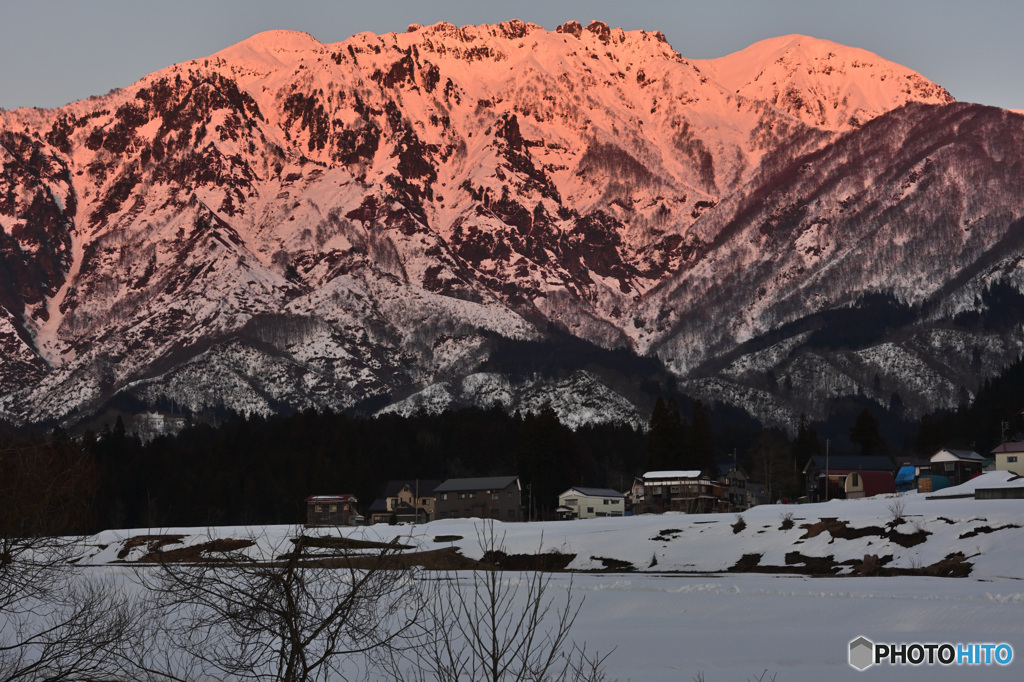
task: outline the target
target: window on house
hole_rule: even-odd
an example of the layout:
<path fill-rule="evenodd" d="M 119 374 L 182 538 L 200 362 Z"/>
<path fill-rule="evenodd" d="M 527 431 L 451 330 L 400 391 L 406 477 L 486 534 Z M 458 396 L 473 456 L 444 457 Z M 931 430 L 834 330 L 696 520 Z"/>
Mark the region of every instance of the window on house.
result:
<path fill-rule="evenodd" d="M 449 500 L 448 499 L 448 497 L 447 493 L 442 493 L 441 495 L 441 499 L 445 501 Z"/>
<path fill-rule="evenodd" d="M 574 498 L 567 498 L 564 503 L 568 506 L 574 506 L 578 505 L 578 499 Z"/>
<path fill-rule="evenodd" d="M 337 505 L 332 504 L 331 506 L 330 504 L 330 512 L 334 513 L 335 512 L 337 511 Z"/>
<path fill-rule="evenodd" d="M 474 492 L 470 492 L 468 495 L 469 499 L 473 499 L 475 498 L 475 494 Z"/>
<path fill-rule="evenodd" d="M 499 493 L 495 492 L 493 492 L 491 498 L 493 500 L 499 500 Z"/>
<path fill-rule="evenodd" d="M 465 499 L 465 493 L 459 493 L 459 499 Z"/>
<path fill-rule="evenodd" d="M 590 513 L 594 513 L 594 508 L 592 507 L 587 507 L 587 512 Z"/>
<path fill-rule="evenodd" d="M 315 505 L 315 512 L 317 513 L 321 513 L 322 511 L 322 506 L 318 504 L 319 505 Z"/>
<path fill-rule="evenodd" d="M 671 486 L 670 489 L 670 493 L 678 493 L 680 490 L 680 486 Z"/>
<path fill-rule="evenodd" d="M 860 483 L 859 482 L 859 476 L 857 473 L 853 473 L 852 475 L 851 473 L 852 478 L 851 485 L 854 487 L 859 487 Z"/>
<path fill-rule="evenodd" d="M 509 509 L 507 514 L 509 519 L 514 519 L 515 517 L 515 512 L 513 509 Z"/>
<path fill-rule="evenodd" d="M 1015 463 L 1019 460 L 1017 456 L 1008 456 L 1007 458 L 1007 462 L 1010 463 Z"/>
<path fill-rule="evenodd" d="M 610 500 L 608 499 L 604 499 L 603 502 L 604 505 L 608 505 L 610 504 Z"/>
<path fill-rule="evenodd" d="M 661 486 L 654 486 L 651 490 L 651 494 L 655 496 L 659 496 L 663 493 L 662 492 Z"/>

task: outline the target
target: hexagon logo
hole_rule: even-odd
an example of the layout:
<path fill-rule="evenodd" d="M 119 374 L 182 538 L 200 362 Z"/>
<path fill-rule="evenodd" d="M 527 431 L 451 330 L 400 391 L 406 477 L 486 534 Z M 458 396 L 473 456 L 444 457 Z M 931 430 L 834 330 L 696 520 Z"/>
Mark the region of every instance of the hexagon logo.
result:
<path fill-rule="evenodd" d="M 862 636 L 849 643 L 849 664 L 860 671 L 864 670 L 873 664 L 874 643 Z"/>

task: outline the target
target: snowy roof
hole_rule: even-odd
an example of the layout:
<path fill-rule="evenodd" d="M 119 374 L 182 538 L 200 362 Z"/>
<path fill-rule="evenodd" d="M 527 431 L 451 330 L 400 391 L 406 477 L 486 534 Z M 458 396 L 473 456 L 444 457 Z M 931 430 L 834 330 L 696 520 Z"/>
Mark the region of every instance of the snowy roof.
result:
<path fill-rule="evenodd" d="M 701 470 L 668 470 L 664 471 L 653 471 L 645 473 L 642 478 L 646 481 L 656 479 L 670 479 L 699 478 L 701 474 Z"/>
<path fill-rule="evenodd" d="M 339 502 L 356 501 L 354 495 L 350 494 L 344 494 L 340 495 L 314 495 L 306 498 L 306 502 L 312 504 L 336 503 Z"/>
<path fill-rule="evenodd" d="M 1012 472 L 1006 471 L 994 471 L 981 474 L 959 485 L 942 489 L 941 495 L 931 495 L 926 498 L 930 500 L 974 495 L 976 490 L 981 489 L 1009 488 L 1024 487 L 1024 478 Z"/>
<path fill-rule="evenodd" d="M 560 495 L 559 497 L 571 494 L 574 492 L 584 496 L 597 497 L 611 497 L 624 498 L 624 494 L 615 490 L 606 488 L 572 487 Z"/>

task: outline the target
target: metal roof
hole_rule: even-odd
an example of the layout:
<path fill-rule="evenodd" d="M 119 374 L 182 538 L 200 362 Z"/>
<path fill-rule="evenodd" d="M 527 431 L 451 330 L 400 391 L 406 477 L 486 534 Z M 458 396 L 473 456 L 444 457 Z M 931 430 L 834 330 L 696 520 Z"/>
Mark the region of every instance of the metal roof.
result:
<path fill-rule="evenodd" d="M 981 462 L 985 460 L 981 455 L 973 451 L 965 450 L 957 450 L 945 448 L 937 452 L 931 459 L 932 462 L 958 461 L 974 461 Z"/>
<path fill-rule="evenodd" d="M 992 454 L 1013 453 L 1024 453 L 1024 442 L 1010 441 L 1001 444 L 991 451 Z"/>
<path fill-rule="evenodd" d="M 435 493 L 442 492 L 452 492 L 486 490 L 502 490 L 514 483 L 518 483 L 518 476 L 501 476 L 497 477 L 461 478 L 447 479 L 433 490 Z"/>
<path fill-rule="evenodd" d="M 606 488 L 573 487 L 560 495 L 559 497 L 567 495 L 574 491 L 583 496 L 596 497 L 613 497 L 622 498 L 626 496 L 624 494 L 615 490 Z"/>

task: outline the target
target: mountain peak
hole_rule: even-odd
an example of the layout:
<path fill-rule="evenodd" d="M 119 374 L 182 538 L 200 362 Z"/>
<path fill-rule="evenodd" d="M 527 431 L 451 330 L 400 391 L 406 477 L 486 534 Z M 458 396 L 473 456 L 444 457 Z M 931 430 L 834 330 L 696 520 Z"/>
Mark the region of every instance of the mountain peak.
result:
<path fill-rule="evenodd" d="M 804 35 L 793 34 L 763 40 L 744 49 L 717 59 L 693 60 L 694 64 L 729 90 L 748 98 L 767 101 L 808 124 L 840 131 L 856 127 L 885 112 L 911 101 L 940 104 L 952 103 L 954 99 L 946 90 L 906 67 L 882 58 L 866 50 Z"/>
<path fill-rule="evenodd" d="M 247 39 L 211 55 L 210 59 L 222 59 L 231 63 L 248 62 L 264 62 L 271 67 L 290 66 L 299 61 L 303 55 L 320 49 L 324 46 L 311 35 L 304 32 L 285 30 L 268 30 L 254 35 Z"/>
<path fill-rule="evenodd" d="M 456 379 L 490 359 L 491 338 L 535 339 L 550 328 L 601 346 L 658 354 L 678 377 L 804 311 L 806 289 L 821 295 L 812 310 L 845 303 L 858 285 L 873 292 L 894 269 L 864 267 L 856 252 L 839 248 L 892 230 L 909 245 L 885 263 L 913 254 L 909 269 L 930 286 L 996 244 L 996 220 L 1018 219 L 1019 200 L 997 211 L 965 199 L 953 151 L 932 149 L 927 140 L 905 153 L 908 137 L 945 134 L 966 149 L 962 184 L 968 189 L 1022 176 L 1018 169 L 981 172 L 1024 157 L 988 131 L 1022 123 L 980 116 L 977 144 L 961 143 L 960 105 L 902 107 L 907 101 L 944 102 L 952 98 L 913 72 L 863 51 L 804 36 L 779 37 L 717 60 L 687 61 L 658 33 L 567 21 L 554 30 L 512 19 L 499 24 L 459 27 L 445 22 L 382 35 L 364 32 L 332 45 L 295 31 L 263 32 L 210 56 L 167 67 L 118 92 L 50 112 L 0 112 L 0 270 L 12 274 L 0 294 L 0 418 L 23 422 L 84 417 L 120 393 L 149 408 L 167 397 L 196 411 L 223 405 L 240 412 L 267 414 L 278 406 L 347 408 L 373 396 L 403 396 Z M 947 226 L 945 238 L 919 247 L 924 230 L 899 232 L 901 224 Z M 857 126 L 888 113 L 887 124 Z"/>

